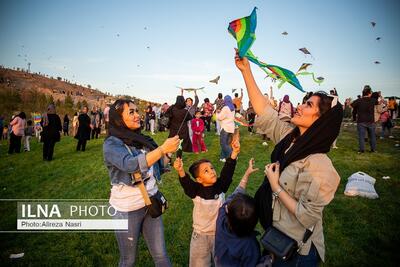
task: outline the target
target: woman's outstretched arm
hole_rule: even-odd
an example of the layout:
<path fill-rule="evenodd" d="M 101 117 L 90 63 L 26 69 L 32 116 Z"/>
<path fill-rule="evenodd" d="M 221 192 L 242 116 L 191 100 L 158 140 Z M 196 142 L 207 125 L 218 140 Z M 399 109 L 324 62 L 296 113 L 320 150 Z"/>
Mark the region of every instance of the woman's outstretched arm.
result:
<path fill-rule="evenodd" d="M 269 103 L 260 90 L 255 81 L 252 73 L 248 59 L 246 57 L 240 58 L 237 52 L 236 51 L 235 59 L 235 63 L 237 67 L 241 72 L 246 85 L 247 90 L 249 98 L 251 102 L 256 113 L 259 115 L 263 112 L 265 108 Z"/>

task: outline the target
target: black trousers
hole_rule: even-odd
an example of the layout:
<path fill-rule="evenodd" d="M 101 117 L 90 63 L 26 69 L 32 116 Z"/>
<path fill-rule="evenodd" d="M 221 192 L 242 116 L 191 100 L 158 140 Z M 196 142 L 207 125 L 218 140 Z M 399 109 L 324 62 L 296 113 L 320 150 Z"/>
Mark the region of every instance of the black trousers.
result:
<path fill-rule="evenodd" d="M 208 132 L 210 132 L 211 124 L 211 118 L 213 117 L 209 116 L 207 117 L 201 117 Z"/>
<path fill-rule="evenodd" d="M 11 130 L 10 139 L 10 143 L 8 153 L 11 154 L 16 153 L 20 153 L 21 147 L 21 142 L 22 136 L 16 136 Z"/>
<path fill-rule="evenodd" d="M 77 151 L 85 151 L 87 141 L 86 139 L 84 140 L 80 140 L 79 138 L 77 146 Z"/>
<path fill-rule="evenodd" d="M 93 128 L 91 131 L 91 139 L 95 139 L 94 138 L 98 139 L 98 136 L 100 132 L 100 128 Z"/>
<path fill-rule="evenodd" d="M 46 160 L 51 161 L 53 158 L 54 148 L 55 144 L 55 140 L 49 139 L 51 140 L 48 140 L 44 141 L 43 148 L 43 160 Z"/>

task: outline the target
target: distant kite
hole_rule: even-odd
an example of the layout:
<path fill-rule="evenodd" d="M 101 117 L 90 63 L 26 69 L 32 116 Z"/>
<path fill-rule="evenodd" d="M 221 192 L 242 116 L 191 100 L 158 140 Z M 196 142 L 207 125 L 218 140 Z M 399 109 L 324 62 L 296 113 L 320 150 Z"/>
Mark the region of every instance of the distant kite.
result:
<path fill-rule="evenodd" d="M 144 30 L 147 30 L 147 27 L 144 27 Z"/>
<path fill-rule="evenodd" d="M 303 63 L 300 67 L 297 72 L 299 72 L 303 70 L 305 71 L 308 67 L 312 65 L 311 63 Z"/>
<path fill-rule="evenodd" d="M 220 79 L 220 76 L 217 76 L 216 78 L 209 81 L 211 83 L 219 84 L 218 83 Z"/>
<path fill-rule="evenodd" d="M 374 64 L 381 64 L 381 62 L 379 61 L 375 61 Z"/>
<path fill-rule="evenodd" d="M 308 54 L 312 57 L 313 57 L 311 53 L 309 52 L 307 48 L 303 47 L 303 48 L 298 49 L 306 55 Z"/>
<path fill-rule="evenodd" d="M 373 28 L 374 26 L 375 28 L 376 23 L 372 21 L 373 22 L 370 22 Z"/>
<path fill-rule="evenodd" d="M 303 75 L 301 76 L 306 76 L 308 75 L 312 77 L 313 81 L 319 84 L 320 85 L 324 80 L 325 79 L 321 77 L 315 78 L 315 76 L 314 72 L 309 72 L 308 73 L 307 68 L 313 64 L 309 63 L 303 63 L 300 67 L 296 74 L 294 75 L 298 76 Z"/>
<path fill-rule="evenodd" d="M 377 37 L 376 40 L 379 41 L 381 40 L 381 37 Z"/>
<path fill-rule="evenodd" d="M 120 37 L 120 34 L 116 34 L 117 37 Z"/>
<path fill-rule="evenodd" d="M 176 86 L 178 88 L 185 91 L 192 92 L 200 91 L 201 90 L 202 92 L 205 87 L 195 88 L 184 88 Z"/>
<path fill-rule="evenodd" d="M 285 31 L 280 34 L 287 36 L 285 35 L 288 35 L 288 32 Z"/>

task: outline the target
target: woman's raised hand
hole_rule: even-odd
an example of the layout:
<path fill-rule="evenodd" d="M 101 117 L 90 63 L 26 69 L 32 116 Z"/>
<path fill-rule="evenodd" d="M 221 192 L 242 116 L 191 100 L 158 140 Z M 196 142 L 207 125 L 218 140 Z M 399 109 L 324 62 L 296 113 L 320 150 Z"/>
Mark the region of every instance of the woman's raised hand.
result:
<path fill-rule="evenodd" d="M 235 63 L 238 69 L 242 72 L 246 70 L 250 69 L 250 65 L 248 59 L 246 57 L 240 58 L 238 52 L 239 51 L 235 48 L 236 53 L 235 56 Z"/>
<path fill-rule="evenodd" d="M 179 136 L 177 134 L 176 136 L 166 139 L 164 143 L 160 146 L 164 154 L 169 153 L 174 153 L 178 149 L 180 142 Z"/>

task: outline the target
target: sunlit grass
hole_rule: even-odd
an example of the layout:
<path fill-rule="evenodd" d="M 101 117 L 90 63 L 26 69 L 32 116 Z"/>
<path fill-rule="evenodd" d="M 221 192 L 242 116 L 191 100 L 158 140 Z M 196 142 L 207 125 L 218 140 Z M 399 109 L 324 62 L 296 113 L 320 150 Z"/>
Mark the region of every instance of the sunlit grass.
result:
<path fill-rule="evenodd" d="M 378 153 L 365 153 L 359 156 L 356 152 L 358 147 L 354 126 L 344 127 L 337 143 L 339 149 L 331 151 L 329 155 L 341 177 L 341 182 L 334 200 L 324 211 L 324 227 L 327 259 L 325 266 L 394 266 L 398 261 L 399 257 L 397 252 L 400 229 L 399 225 L 400 215 L 399 148 L 394 146 L 397 139 L 378 140 Z M 0 147 L 0 186 L 1 198 L 23 198 L 70 199 L 74 198 L 93 199 L 108 199 L 110 187 L 108 174 L 103 164 L 102 145 L 104 139 L 92 140 L 88 143 L 86 152 L 75 152 L 76 141 L 71 137 L 66 137 L 56 144 L 53 162 L 42 162 L 41 144 L 32 141 L 32 151 L 10 156 L 6 155 L 7 145 L 3 140 Z M 117 266 L 119 254 L 116 240 L 113 233 L 28 233 L 6 234 L 0 234 L 1 265 L 30 266 Z M 184 194 L 177 177 L 173 171 L 163 176 L 163 182 L 160 188 L 169 201 L 170 207 L 163 216 L 167 249 L 174 266 L 188 266 L 190 240 L 192 229 L 192 201 Z M 241 132 L 241 150 L 233 182 L 227 194 L 234 190 L 247 167 L 248 161 L 251 157 L 255 158 L 259 173 L 254 174 L 248 185 L 248 192 L 253 195 L 263 178 L 262 170 L 269 161 L 273 145 L 263 146 L 260 135 L 249 135 L 244 127 Z M 375 200 L 345 197 L 343 193 L 347 179 L 353 172 L 363 171 L 377 179 L 375 186 L 380 198 Z M 184 154 L 184 162 L 186 169 L 195 160 L 205 157 L 211 160 L 219 172 L 223 166 L 219 161 L 219 138 L 212 132 L 206 136 L 206 142 L 209 152 L 205 154 Z M 145 244 L 141 239 L 137 266 L 153 266 L 152 260 Z M 0 225 L 5 226 L 16 225 L 15 216 L 4 216 L 0 216 Z M 9 254 L 24 252 L 25 256 L 21 259 L 14 261 L 8 260 Z M 166 137 L 167 133 L 159 133 L 154 137 L 160 144 Z M 0 207 L 1 214 L 11 214 L 10 208 Z M 383 180 L 381 176 L 390 176 L 390 180 Z"/>

